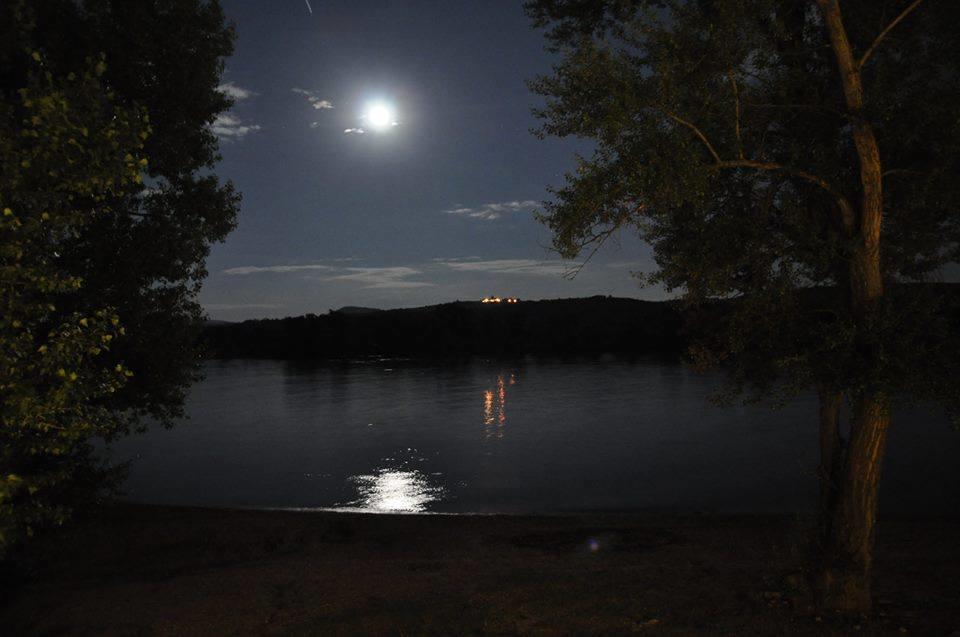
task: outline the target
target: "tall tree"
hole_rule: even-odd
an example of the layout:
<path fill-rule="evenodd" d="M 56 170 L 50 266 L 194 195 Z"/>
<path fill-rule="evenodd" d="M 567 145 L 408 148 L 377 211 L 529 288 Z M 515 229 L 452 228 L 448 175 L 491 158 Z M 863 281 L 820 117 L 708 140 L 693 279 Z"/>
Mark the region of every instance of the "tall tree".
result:
<path fill-rule="evenodd" d="M 221 183 L 211 171 L 219 157 L 217 139 L 209 127 L 217 115 L 231 106 L 230 99 L 218 90 L 225 58 L 232 53 L 234 35 L 217 0 L 149 0 L 133 3 L 120 0 L 16 0 L 1 10 L 9 13 L 0 20 L 8 29 L 0 39 L 0 77 L 4 99 L 13 99 L 25 80 L 28 67 L 24 51 L 41 51 L 50 69 L 62 75 L 77 71 L 87 57 L 105 56 L 104 85 L 118 105 L 145 108 L 152 129 L 142 152 L 146 162 L 139 187 L 122 193 L 111 204 L 116 214 L 100 216 L 62 250 L 64 267 L 84 280 L 86 292 L 76 303 L 104 303 L 115 307 L 128 334 L 115 345 L 111 355 L 137 372 L 112 400 L 128 417 L 129 427 L 138 427 L 146 415 L 166 424 L 180 414 L 185 391 L 198 372 L 195 344 L 203 313 L 195 298 L 206 273 L 205 260 L 213 243 L 223 240 L 235 225 L 239 197 L 231 183 Z"/>
<path fill-rule="evenodd" d="M 960 152 L 958 34 L 951 26 L 960 15 L 957 4 L 932 0 L 811 0 L 805 3 L 763 0 L 529 0 L 526 9 L 560 59 L 552 74 L 531 83 L 546 98 L 540 135 L 578 136 L 595 141 L 593 156 L 581 159 L 542 216 L 560 253 L 571 256 L 596 247 L 621 228 L 631 228 L 652 245 L 659 269 L 648 280 L 683 291 L 705 329 L 693 350 L 701 362 L 724 362 L 736 390 L 781 398 L 814 387 L 820 395 L 822 514 L 817 589 L 827 607 L 859 611 L 870 607 L 870 574 L 882 459 L 893 399 L 936 399 L 956 405 L 956 351 L 947 301 L 930 286 L 904 285 L 910 281 L 929 281 L 960 256 L 960 191 L 955 180 Z M 843 403 L 851 404 L 848 438 L 841 437 Z"/>
<path fill-rule="evenodd" d="M 20 92 L 19 103 L 0 105 L 0 290 L 3 294 L 0 309 L 0 533 L 0 557 L 8 547 L 48 522 L 62 522 L 81 494 L 97 481 L 99 469 L 89 440 L 111 436 L 123 427 L 124 420 L 108 407 L 112 395 L 123 387 L 131 372 L 109 358 L 112 343 L 125 333 L 113 308 L 107 303 L 76 304 L 76 298 L 85 293 L 83 280 L 63 267 L 61 249 L 97 219 L 114 213 L 109 203 L 125 190 L 139 187 L 143 138 L 147 133 L 146 115 L 141 109 L 117 107 L 102 86 L 103 61 L 88 60 L 86 69 L 59 79 L 50 72 L 39 52 L 32 53 L 33 68 Z"/>
<path fill-rule="evenodd" d="M 3 414 L 0 514 L 9 539 L 45 521 L 62 520 L 81 485 L 95 489 L 99 473 L 90 445 L 92 438 L 110 438 L 144 426 L 149 417 L 167 424 L 180 413 L 186 388 L 197 374 L 196 336 L 203 317 L 195 296 L 205 275 L 204 261 L 213 242 L 222 240 L 234 226 L 239 197 L 229 183 L 221 184 L 211 170 L 218 158 L 216 139 L 208 126 L 231 102 L 217 90 L 225 58 L 232 50 L 233 35 L 216 0 L 160 0 L 132 3 L 119 0 L 14 0 L 0 6 L 0 129 L 4 164 L 0 182 L 0 199 L 5 213 L 2 240 L 5 314 L 0 330 L 3 341 L 1 394 Z"/>

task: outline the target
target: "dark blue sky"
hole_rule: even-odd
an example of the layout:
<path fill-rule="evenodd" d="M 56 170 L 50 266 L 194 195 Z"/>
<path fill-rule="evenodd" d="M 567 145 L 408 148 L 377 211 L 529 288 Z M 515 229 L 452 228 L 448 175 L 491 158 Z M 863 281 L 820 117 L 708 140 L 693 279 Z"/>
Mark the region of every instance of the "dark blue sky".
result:
<path fill-rule="evenodd" d="M 235 55 L 227 63 L 224 88 L 239 98 L 232 111 L 217 122 L 223 159 L 216 172 L 233 181 L 244 196 L 238 228 L 209 258 L 210 275 L 200 298 L 213 318 L 230 319 L 320 313 L 339 306 L 406 307 L 500 294 L 535 299 L 603 294 L 658 298 L 657 290 L 639 290 L 629 271 L 650 269 L 649 250 L 630 236 L 604 250 L 572 281 L 561 276 L 566 267 L 549 249 L 549 233 L 532 218 L 537 204 L 573 165 L 573 152 L 588 149 L 574 140 L 538 140 L 528 132 L 536 123 L 529 110 L 537 103 L 524 81 L 550 69 L 541 34 L 531 29 L 518 1 L 312 0 L 312 15 L 304 0 L 222 0 L 238 34 Z M 393 104 L 398 125 L 385 132 L 345 133 L 347 129 L 363 127 L 363 107 L 375 99 Z"/>

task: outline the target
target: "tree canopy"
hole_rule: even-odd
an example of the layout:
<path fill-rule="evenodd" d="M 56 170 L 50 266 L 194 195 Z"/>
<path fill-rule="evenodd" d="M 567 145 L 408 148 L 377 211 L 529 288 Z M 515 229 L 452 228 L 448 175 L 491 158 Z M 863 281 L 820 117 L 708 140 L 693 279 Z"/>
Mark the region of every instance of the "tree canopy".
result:
<path fill-rule="evenodd" d="M 116 345 L 113 355 L 139 372 L 113 400 L 131 416 L 149 415 L 167 423 L 178 414 L 184 392 L 196 373 L 197 356 L 194 345 L 203 314 L 195 296 L 206 274 L 205 259 L 212 244 L 225 238 L 234 226 L 240 197 L 229 182 L 223 183 L 210 171 L 219 158 L 217 139 L 209 127 L 217 114 L 230 107 L 230 98 L 217 90 L 225 59 L 232 51 L 234 34 L 216 0 L 154 0 L 132 3 L 115 0 L 45 0 L 30 3 L 21 0 L 5 8 L 12 18 L 1 20 L 8 30 L 0 40 L 0 71 L 5 100 L 13 97 L 26 78 L 25 51 L 40 51 L 52 73 L 63 75 L 75 72 L 87 57 L 102 55 L 106 66 L 101 81 L 118 104 L 143 108 L 150 118 L 151 134 L 144 140 L 142 184 L 117 196 L 112 203 L 116 214 L 100 216 L 62 250 L 63 266 L 84 280 L 84 294 L 76 297 L 77 304 L 93 300 L 115 306 L 129 334 Z"/>
<path fill-rule="evenodd" d="M 544 98 L 539 135 L 575 136 L 594 141 L 593 155 L 581 157 L 540 218 L 553 231 L 555 248 L 566 257 L 595 249 L 617 231 L 633 231 L 652 246 L 657 268 L 646 280 L 681 292 L 695 312 L 693 323 L 701 338 L 692 351 L 701 363 L 724 363 L 736 392 L 752 388 L 760 398 L 816 388 L 821 394 L 822 476 L 831 509 L 825 523 L 828 561 L 861 575 L 858 584 L 829 572 L 838 605 L 861 609 L 869 603 L 868 573 L 879 469 L 892 399 L 933 399 L 957 405 L 956 298 L 932 283 L 960 256 L 960 190 L 955 176 L 960 165 L 959 33 L 951 26 L 959 16 L 955 2 L 888 0 L 784 2 L 773 0 L 529 0 L 526 9 L 560 59 L 550 74 L 531 83 Z M 843 400 L 853 404 L 849 441 L 840 440 L 837 424 Z"/>
<path fill-rule="evenodd" d="M 749 0 L 673 2 L 559 0 L 528 3 L 528 11 L 562 57 L 553 74 L 533 81 L 533 88 L 547 98 L 540 135 L 577 136 L 595 141 L 594 154 L 577 159 L 577 167 L 547 205 L 542 219 L 553 231 L 555 249 L 569 257 L 593 248 L 617 230 L 635 231 L 652 246 L 658 268 L 646 281 L 682 291 L 689 300 L 738 298 L 740 311 L 729 316 L 721 340 L 714 329 L 701 353 L 727 360 L 754 349 L 765 359 L 779 351 L 780 379 L 797 389 L 817 380 L 886 382 L 889 389 L 919 395 L 942 395 L 940 369 L 920 384 L 914 374 L 939 358 L 929 322 L 917 331 L 917 299 L 908 304 L 898 293 L 897 283 L 938 280 L 945 265 L 960 258 L 960 192 L 957 181 L 960 122 L 957 118 L 958 33 L 946 25 L 958 13 L 950 4 L 933 2 L 905 18 L 864 59 L 865 116 L 871 120 L 884 156 L 883 277 L 893 285 L 882 315 L 887 346 L 910 343 L 887 360 L 887 374 L 864 365 L 856 354 L 852 309 L 845 293 L 853 244 L 848 226 L 858 221 L 840 205 L 857 206 L 860 174 L 840 84 L 816 4 Z M 904 2 L 849 2 L 844 7 L 851 40 L 869 43 L 885 20 L 892 20 Z M 769 385 L 771 369 L 740 378 Z"/>
<path fill-rule="evenodd" d="M 0 459 L 0 530 L 9 542 L 45 522 L 62 520 L 81 492 L 90 493 L 102 484 L 103 467 L 98 467 L 90 443 L 145 426 L 148 417 L 167 424 L 181 412 L 185 390 L 197 373 L 196 339 L 203 317 L 195 296 L 206 273 L 204 263 L 212 243 L 222 240 L 233 227 L 240 197 L 210 171 L 218 159 L 217 140 L 208 125 L 231 103 L 218 89 L 224 58 L 232 52 L 233 35 L 217 2 L 201 0 L 155 0 L 133 3 L 116 0 L 15 0 L 0 7 L 0 195 L 4 315 L 0 317 L 2 425 Z"/>

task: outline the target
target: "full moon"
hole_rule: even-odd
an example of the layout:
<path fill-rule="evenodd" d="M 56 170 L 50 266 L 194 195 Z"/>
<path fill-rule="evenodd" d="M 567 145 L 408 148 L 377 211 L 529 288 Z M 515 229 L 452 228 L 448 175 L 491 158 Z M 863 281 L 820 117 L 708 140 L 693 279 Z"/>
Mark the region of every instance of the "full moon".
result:
<path fill-rule="evenodd" d="M 394 114 L 393 108 L 387 102 L 377 101 L 367 105 L 364 111 L 363 117 L 364 121 L 369 128 L 376 131 L 386 131 L 395 125 Z"/>

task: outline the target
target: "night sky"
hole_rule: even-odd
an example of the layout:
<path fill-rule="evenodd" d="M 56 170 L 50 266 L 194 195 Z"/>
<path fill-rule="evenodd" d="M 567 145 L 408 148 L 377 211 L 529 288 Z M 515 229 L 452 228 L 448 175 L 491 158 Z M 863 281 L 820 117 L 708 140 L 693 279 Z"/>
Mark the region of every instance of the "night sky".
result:
<path fill-rule="evenodd" d="M 572 281 L 562 275 L 571 267 L 549 250 L 550 235 L 532 216 L 550 185 L 561 186 L 563 173 L 573 167 L 574 152 L 590 152 L 587 144 L 573 140 L 537 140 L 529 131 L 537 124 L 530 110 L 539 102 L 524 82 L 551 67 L 541 33 L 532 29 L 518 1 L 311 0 L 312 14 L 305 0 L 222 0 L 225 11 L 237 30 L 236 53 L 227 62 L 222 89 L 238 98 L 234 108 L 215 123 L 223 157 L 217 174 L 232 180 L 244 196 L 237 230 L 212 252 L 201 300 L 212 318 L 232 320 L 320 313 L 347 305 L 388 308 L 477 299 L 490 293 L 532 299 L 603 295 L 662 298 L 660 291 L 640 289 L 629 272 L 650 270 L 649 249 L 629 235 L 603 249 Z M 363 113 L 378 102 L 394 110 L 385 130 L 377 131 Z"/>

